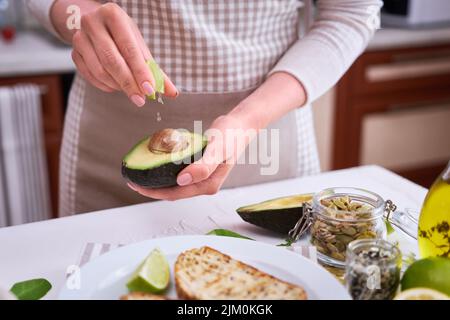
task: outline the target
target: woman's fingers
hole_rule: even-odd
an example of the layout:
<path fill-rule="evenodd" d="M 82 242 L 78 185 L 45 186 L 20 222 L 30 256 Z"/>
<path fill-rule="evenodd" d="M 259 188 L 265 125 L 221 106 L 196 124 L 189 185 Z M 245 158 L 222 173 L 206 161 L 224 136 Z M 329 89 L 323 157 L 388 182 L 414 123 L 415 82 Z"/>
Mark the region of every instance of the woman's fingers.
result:
<path fill-rule="evenodd" d="M 179 93 L 178 90 L 168 76 L 163 72 L 164 74 L 164 84 L 165 90 L 164 95 L 170 97 L 177 97 Z"/>
<path fill-rule="evenodd" d="M 146 60 L 142 52 L 142 50 L 132 26 L 133 23 L 129 17 L 121 10 L 111 10 L 110 17 L 112 18 L 105 21 L 109 32 L 120 52 L 130 69 L 136 82 L 140 87 L 143 93 L 147 95 L 152 95 L 154 92 L 155 81 L 152 73 L 146 64 Z"/>
<path fill-rule="evenodd" d="M 222 155 L 218 153 L 221 148 L 220 143 L 216 142 L 209 142 L 203 154 L 202 158 L 186 167 L 178 174 L 177 179 L 177 183 L 181 186 L 185 186 L 193 183 L 195 184 L 205 180 L 209 178 L 214 172 L 221 163 L 223 163 L 224 159 Z"/>
<path fill-rule="evenodd" d="M 139 45 L 140 45 L 141 51 L 146 61 L 152 59 L 153 59 L 149 49 L 148 48 L 142 35 L 134 21 L 131 21 L 133 29 L 135 35 Z M 165 90 L 164 95 L 170 97 L 177 97 L 179 93 L 177 89 L 173 83 L 167 75 L 163 72 L 164 76 L 164 84 Z"/>
<path fill-rule="evenodd" d="M 153 58 L 149 49 L 138 27 L 134 21 L 130 18 L 129 18 L 131 25 L 132 29 L 140 47 L 142 54 L 145 60 L 146 61 L 152 59 L 154 59 Z"/>
<path fill-rule="evenodd" d="M 220 116 L 215 120 L 211 126 L 206 132 L 208 139 L 208 143 L 201 159 L 183 169 L 177 176 L 177 182 L 181 187 L 193 183 L 198 183 L 207 179 L 211 176 L 219 165 L 225 162 L 228 164 L 233 164 L 241 153 L 245 149 L 249 139 L 245 134 L 245 130 L 241 130 L 240 122 L 233 118 L 228 116 Z"/>
<path fill-rule="evenodd" d="M 138 106 L 143 106 L 145 103 L 145 96 L 142 92 L 125 60 L 119 51 L 104 24 L 97 15 L 90 13 L 83 16 L 81 21 L 82 27 L 85 31 L 94 47 L 97 56 L 100 62 L 105 69 L 119 85 L 121 89 L 125 92 L 132 102 Z M 100 10 L 109 10 L 106 12 L 110 12 L 110 8 L 117 5 L 103 5 Z"/>
<path fill-rule="evenodd" d="M 127 185 L 133 190 L 144 196 L 155 199 L 174 201 L 180 199 L 193 197 L 199 195 L 213 195 L 219 191 L 223 183 L 229 174 L 233 166 L 229 164 L 221 164 L 208 179 L 198 183 L 185 186 L 178 186 L 167 188 L 151 189 L 147 189 L 131 184 Z"/>
<path fill-rule="evenodd" d="M 143 94 L 141 88 L 136 82 L 132 73 L 124 59 L 121 55 L 114 43 L 109 37 L 109 33 L 105 32 L 102 34 L 97 34 L 93 40 L 96 44 L 95 49 L 100 61 L 109 74 L 113 77 L 120 87 L 130 99 L 134 103 L 139 107 L 145 105 L 145 94 Z"/>
<path fill-rule="evenodd" d="M 81 76 L 91 83 L 93 85 L 102 91 L 110 93 L 115 91 L 115 89 L 106 85 L 91 74 L 83 58 L 76 50 L 72 51 L 72 58 Z"/>
<path fill-rule="evenodd" d="M 78 61 L 78 65 L 82 65 L 84 77 L 94 85 L 105 90 L 115 89 L 124 91 L 133 103 L 139 106 L 144 106 L 146 96 L 154 94 L 155 79 L 146 61 L 153 58 L 139 30 L 134 22 L 116 3 L 106 3 L 97 9 L 82 16 L 81 21 L 81 29 L 73 36 L 74 54 Z M 165 95 L 175 97 L 178 93 L 175 87 L 169 78 L 165 75 Z M 80 60 L 78 54 L 83 58 Z M 84 61 L 83 65 L 79 60 Z"/>
<path fill-rule="evenodd" d="M 89 39 L 84 33 L 79 31 L 73 35 L 73 49 L 79 53 L 83 59 L 84 62 L 91 75 L 101 82 L 107 86 L 116 90 L 120 90 L 120 87 L 117 83 L 104 68 L 101 64 Z"/>

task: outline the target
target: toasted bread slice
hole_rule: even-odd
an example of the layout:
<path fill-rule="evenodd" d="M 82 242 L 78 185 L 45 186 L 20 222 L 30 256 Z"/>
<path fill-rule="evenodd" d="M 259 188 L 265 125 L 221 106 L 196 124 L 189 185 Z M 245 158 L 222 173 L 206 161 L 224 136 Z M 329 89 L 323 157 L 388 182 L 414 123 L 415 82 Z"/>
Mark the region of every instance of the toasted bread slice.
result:
<path fill-rule="evenodd" d="M 141 292 L 131 292 L 131 293 L 124 295 L 120 297 L 120 300 L 169 300 L 167 297 L 159 295 L 149 293 Z"/>
<path fill-rule="evenodd" d="M 206 246 L 201 248 L 189 250 L 179 255 L 175 265 L 175 282 L 177 294 L 180 299 L 202 300 L 231 299 L 235 300 L 266 299 L 303 300 L 307 299 L 307 294 L 303 288 L 281 280 L 209 247 Z"/>

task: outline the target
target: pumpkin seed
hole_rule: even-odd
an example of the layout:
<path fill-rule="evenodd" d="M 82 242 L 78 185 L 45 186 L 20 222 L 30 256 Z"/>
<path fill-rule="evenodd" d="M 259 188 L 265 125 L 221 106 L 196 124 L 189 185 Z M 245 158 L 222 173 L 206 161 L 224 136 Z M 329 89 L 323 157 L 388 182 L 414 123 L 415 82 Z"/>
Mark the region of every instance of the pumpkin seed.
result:
<path fill-rule="evenodd" d="M 347 235 L 352 236 L 356 234 L 357 232 L 357 231 L 354 227 L 350 227 L 350 226 L 348 227 L 344 227 L 342 230 L 343 233 Z"/>

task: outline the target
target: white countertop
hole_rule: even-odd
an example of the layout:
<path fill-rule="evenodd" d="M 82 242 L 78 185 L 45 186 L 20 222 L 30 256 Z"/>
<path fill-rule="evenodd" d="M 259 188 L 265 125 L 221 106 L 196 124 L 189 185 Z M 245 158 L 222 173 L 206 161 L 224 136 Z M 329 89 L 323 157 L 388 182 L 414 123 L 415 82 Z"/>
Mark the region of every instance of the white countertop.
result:
<path fill-rule="evenodd" d="M 276 197 L 299 193 L 316 192 L 331 186 L 350 186 L 363 188 L 376 192 L 386 199 L 390 199 L 401 208 L 420 208 L 427 190 L 385 169 L 375 166 L 366 166 L 325 173 L 319 175 L 239 188 L 224 190 L 213 196 L 204 196 L 172 202 L 156 202 L 102 211 L 18 226 L 0 229 L 0 286 L 7 288 L 16 282 L 39 277 L 47 278 L 54 287 L 45 298 L 55 298 L 64 282 L 66 269 L 78 261 L 80 251 L 87 242 L 101 243 L 124 244 L 151 238 L 179 234 L 202 234 L 216 227 L 229 229 L 251 237 L 257 240 L 279 245 L 283 237 L 253 226 L 242 221 L 234 211 L 238 207 Z M 401 244 L 402 250 L 417 251 L 416 244 L 402 239 L 399 233 L 394 233 Z"/>
<path fill-rule="evenodd" d="M 49 74 L 57 74 L 69 72 L 73 72 L 75 68 L 74 64 L 71 58 L 71 47 L 64 45 L 57 40 L 40 33 L 31 32 L 18 32 L 16 38 L 11 42 L 7 43 L 0 39 L 0 77 L 15 76 L 21 76 Z"/>

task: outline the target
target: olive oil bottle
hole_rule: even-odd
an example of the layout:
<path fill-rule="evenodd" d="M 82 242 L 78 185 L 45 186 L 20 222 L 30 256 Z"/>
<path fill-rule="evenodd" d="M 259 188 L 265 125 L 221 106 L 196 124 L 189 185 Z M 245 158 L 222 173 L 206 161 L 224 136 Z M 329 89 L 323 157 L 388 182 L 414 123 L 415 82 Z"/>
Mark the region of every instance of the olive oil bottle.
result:
<path fill-rule="evenodd" d="M 438 256 L 450 258 L 450 161 L 443 173 L 439 176 L 430 189 L 425 199 L 421 212 L 419 220 L 418 237 L 419 249 L 421 257 Z"/>

